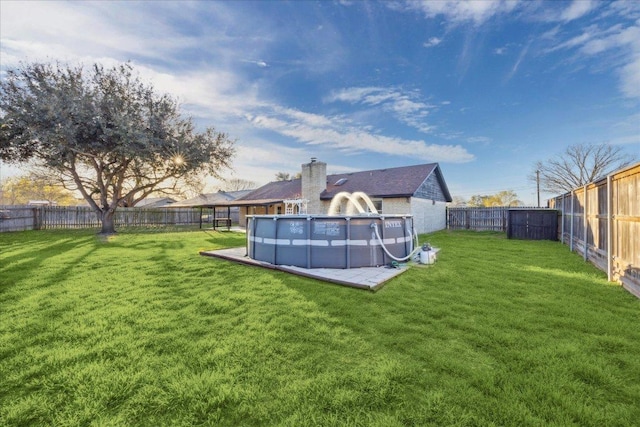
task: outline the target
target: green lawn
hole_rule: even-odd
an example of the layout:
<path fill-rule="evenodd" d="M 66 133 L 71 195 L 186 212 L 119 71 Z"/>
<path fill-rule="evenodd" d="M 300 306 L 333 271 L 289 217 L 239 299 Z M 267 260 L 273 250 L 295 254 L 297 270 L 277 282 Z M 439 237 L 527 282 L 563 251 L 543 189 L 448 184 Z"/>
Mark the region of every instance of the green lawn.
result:
<path fill-rule="evenodd" d="M 374 293 L 197 255 L 199 251 L 244 244 L 243 235 L 200 231 L 165 233 L 122 233 L 105 241 L 90 231 L 42 231 L 0 234 L 0 426 L 30 425 L 171 426 L 175 425 L 256 426 L 352 425 L 371 426 L 473 425 L 542 426 L 618 426 L 640 425 L 640 301 L 618 286 L 607 283 L 604 275 L 558 242 L 507 241 L 500 233 L 440 232 L 425 238 L 442 249 L 436 266 L 415 266 Z"/>

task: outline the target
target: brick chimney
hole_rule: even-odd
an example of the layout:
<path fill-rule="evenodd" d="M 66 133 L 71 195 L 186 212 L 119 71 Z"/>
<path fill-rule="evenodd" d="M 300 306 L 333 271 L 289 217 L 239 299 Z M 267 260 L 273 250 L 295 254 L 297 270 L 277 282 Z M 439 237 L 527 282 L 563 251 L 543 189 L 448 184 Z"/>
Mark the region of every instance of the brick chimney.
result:
<path fill-rule="evenodd" d="M 320 195 L 326 188 L 326 181 L 327 177 L 326 172 L 326 163 L 317 161 L 316 157 L 312 157 L 310 163 L 302 165 L 301 184 L 302 198 L 308 200 L 308 213 L 313 214 L 320 214 L 325 213 L 320 199 Z"/>

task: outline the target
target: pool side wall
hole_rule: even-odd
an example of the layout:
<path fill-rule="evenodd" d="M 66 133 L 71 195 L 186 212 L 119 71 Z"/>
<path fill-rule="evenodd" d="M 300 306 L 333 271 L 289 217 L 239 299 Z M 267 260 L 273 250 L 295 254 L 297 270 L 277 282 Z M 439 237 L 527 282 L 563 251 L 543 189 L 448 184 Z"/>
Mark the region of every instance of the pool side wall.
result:
<path fill-rule="evenodd" d="M 403 258 L 410 254 L 413 249 L 413 220 L 411 216 L 404 215 L 360 216 L 349 217 L 341 216 L 290 216 L 264 215 L 248 217 L 247 236 L 247 253 L 250 258 L 276 265 L 290 265 L 305 268 L 336 268 L 340 269 L 377 266 L 389 264 L 393 260 L 384 251 L 371 225 L 376 223 L 380 237 L 388 251 L 397 258 Z"/>

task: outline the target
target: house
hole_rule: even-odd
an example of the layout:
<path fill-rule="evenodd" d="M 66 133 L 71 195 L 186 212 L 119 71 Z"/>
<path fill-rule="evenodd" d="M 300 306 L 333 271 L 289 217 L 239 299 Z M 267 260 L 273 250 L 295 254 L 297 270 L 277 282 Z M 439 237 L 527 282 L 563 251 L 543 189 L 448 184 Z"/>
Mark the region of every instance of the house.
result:
<path fill-rule="evenodd" d="M 218 192 L 212 193 L 201 194 L 194 198 L 173 203 L 170 207 L 175 208 L 203 208 L 213 209 L 211 217 L 207 216 L 204 220 L 208 221 L 214 218 L 229 218 L 234 223 L 238 223 L 239 219 L 239 212 L 240 208 L 236 206 L 229 206 L 229 203 L 252 192 L 254 190 L 225 191 L 219 190 Z"/>
<path fill-rule="evenodd" d="M 285 214 L 285 200 L 302 199 L 307 200 L 307 214 L 327 214 L 332 198 L 340 192 L 363 192 L 369 196 L 377 210 L 383 214 L 412 214 L 414 221 L 414 227 L 419 234 L 446 228 L 446 203 L 453 201 L 439 166 L 435 163 L 348 173 L 327 175 L 325 163 L 312 158 L 310 163 L 302 165 L 301 179 L 271 182 L 230 203 L 240 208 L 239 225 L 246 225 L 246 216 L 258 214 Z"/>

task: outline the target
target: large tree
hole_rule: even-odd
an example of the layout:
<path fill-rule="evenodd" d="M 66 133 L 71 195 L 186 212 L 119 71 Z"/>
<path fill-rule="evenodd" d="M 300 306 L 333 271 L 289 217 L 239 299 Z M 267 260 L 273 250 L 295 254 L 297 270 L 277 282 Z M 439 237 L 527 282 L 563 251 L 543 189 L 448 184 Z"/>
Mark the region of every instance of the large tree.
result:
<path fill-rule="evenodd" d="M 47 169 L 69 188 L 78 191 L 95 211 L 102 224 L 101 233 L 114 233 L 114 213 L 119 205 L 135 203 L 152 193 L 175 187 L 181 181 L 205 172 L 218 177 L 221 169 L 229 167 L 234 150 L 233 143 L 226 134 L 217 132 L 212 128 L 197 133 L 192 119 L 181 116 L 176 100 L 168 95 L 157 94 L 151 86 L 141 81 L 128 63 L 107 69 L 97 64 L 88 69 L 66 65 L 33 63 L 9 70 L 0 85 L 0 159 L 13 163 L 28 162 Z"/>
<path fill-rule="evenodd" d="M 280 171 L 275 174 L 276 180 L 277 181 L 287 181 L 295 179 L 300 179 L 301 177 L 301 172 L 299 172 L 295 174 L 291 174 L 287 172 L 284 172 Z"/>
<path fill-rule="evenodd" d="M 248 190 L 257 188 L 257 184 L 252 181 L 239 178 L 232 178 L 234 179 L 229 179 L 225 181 L 224 187 L 225 191 L 235 191 Z"/>
<path fill-rule="evenodd" d="M 506 191 L 501 191 L 493 195 L 473 195 L 467 203 L 467 206 L 478 207 L 484 207 L 521 206 L 523 203 L 518 198 L 517 194 L 511 190 L 504 190 Z"/>
<path fill-rule="evenodd" d="M 622 147 L 604 143 L 599 144 L 577 144 L 567 147 L 564 152 L 545 161 L 538 161 L 535 165 L 534 171 L 528 178 L 535 183 L 539 180 L 541 190 L 551 193 L 558 194 L 566 193 L 578 187 L 583 186 L 598 179 L 615 170 L 637 161 L 637 159 L 625 153 Z"/>

